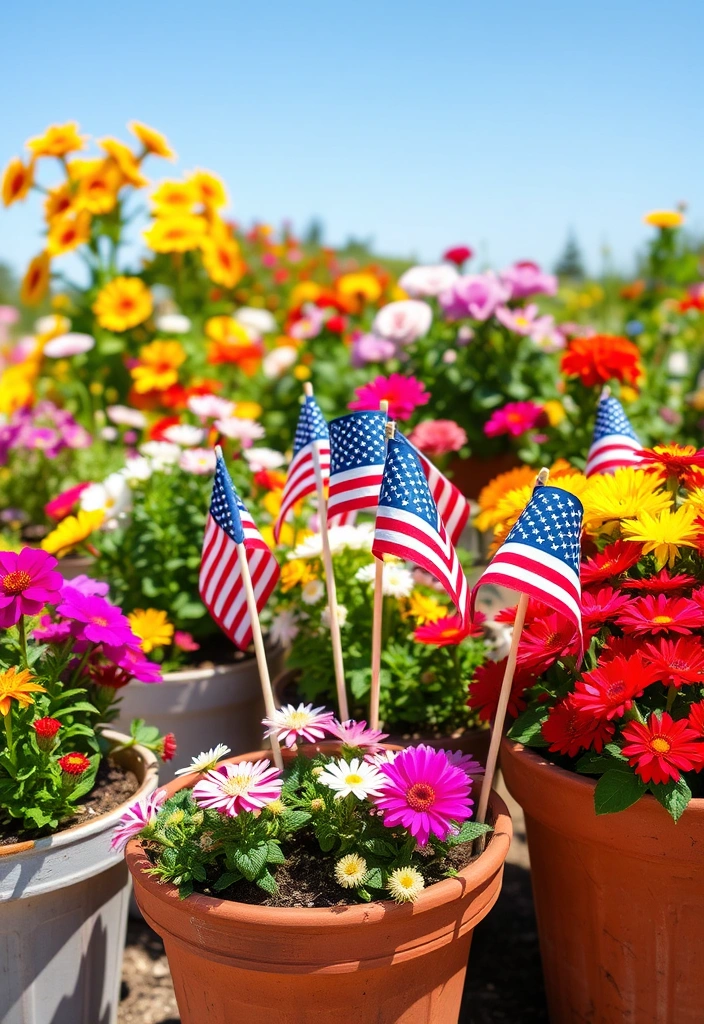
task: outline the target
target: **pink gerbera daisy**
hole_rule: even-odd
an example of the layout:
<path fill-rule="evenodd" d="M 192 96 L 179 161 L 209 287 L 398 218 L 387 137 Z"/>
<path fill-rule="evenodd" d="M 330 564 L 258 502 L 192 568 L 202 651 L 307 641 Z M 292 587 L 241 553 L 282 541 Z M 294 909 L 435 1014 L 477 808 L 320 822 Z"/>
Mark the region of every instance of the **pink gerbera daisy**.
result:
<path fill-rule="evenodd" d="M 417 407 L 427 404 L 431 396 L 426 390 L 424 384 L 415 377 L 392 373 L 388 378 L 379 375 L 371 382 L 356 389 L 355 393 L 357 398 L 347 406 L 353 410 L 378 410 L 380 401 L 385 400 L 389 402 L 388 416 L 393 419 L 408 420 Z"/>
<path fill-rule="evenodd" d="M 47 602 L 54 600 L 64 581 L 60 573 L 52 571 L 58 564 L 56 559 L 40 549 L 24 548 L 18 553 L 6 551 L 0 552 L 0 627 L 8 628 L 16 624 L 23 615 L 33 616 L 38 614 Z"/>
<path fill-rule="evenodd" d="M 704 609 L 692 600 L 681 597 L 669 597 L 663 593 L 636 599 L 618 616 L 617 623 L 626 633 L 644 634 L 649 633 L 665 633 L 688 634 L 704 625 Z"/>
<path fill-rule="evenodd" d="M 379 772 L 385 778 L 382 795 L 374 800 L 377 807 L 384 811 L 384 824 L 391 829 L 400 825 L 409 830 L 421 847 L 426 845 L 431 833 L 444 842 L 456 823 L 461 823 L 471 816 L 473 802 L 470 798 L 471 780 L 464 770 L 450 763 L 445 753 L 422 744 L 402 750 L 391 763 L 380 765 Z"/>
<path fill-rule="evenodd" d="M 543 407 L 529 401 L 508 403 L 501 408 L 494 411 L 484 426 L 484 434 L 489 437 L 495 437 L 506 434 L 512 437 L 518 437 L 542 423 L 544 419 Z"/>
<path fill-rule="evenodd" d="M 363 720 L 358 722 L 351 720 L 340 722 L 334 720 L 329 730 L 330 735 L 340 740 L 345 746 L 357 749 L 362 749 L 369 753 L 376 753 L 383 749 L 383 742 L 389 735 L 378 730 L 367 727 L 367 723 Z"/>
<path fill-rule="evenodd" d="M 237 764 L 223 764 L 207 773 L 193 788 L 193 797 L 197 804 L 204 809 L 212 809 L 234 818 L 243 811 L 254 811 L 259 810 L 280 797 L 282 786 L 282 771 L 272 766 L 268 758 L 254 762 L 244 761 Z"/>
<path fill-rule="evenodd" d="M 273 716 L 263 719 L 263 724 L 268 727 L 265 733 L 266 738 L 276 736 L 278 741 L 288 747 L 293 747 L 298 739 L 311 743 L 316 743 L 333 732 L 334 718 L 331 712 L 325 711 L 323 707 L 313 708 L 312 704 L 305 705 L 301 702 L 297 708 L 291 704 L 283 706 L 275 711 Z"/>
<path fill-rule="evenodd" d="M 140 833 L 144 828 L 153 823 L 159 810 L 166 800 L 166 791 L 160 787 L 154 793 L 132 804 L 122 816 L 119 823 L 114 830 L 111 842 L 111 849 L 117 851 L 123 850 L 129 840 Z"/>
<path fill-rule="evenodd" d="M 582 596 L 582 621 L 584 632 L 595 632 L 610 619 L 615 617 L 632 599 L 627 595 L 608 587 L 603 587 L 598 592 L 590 591 L 585 591 Z"/>

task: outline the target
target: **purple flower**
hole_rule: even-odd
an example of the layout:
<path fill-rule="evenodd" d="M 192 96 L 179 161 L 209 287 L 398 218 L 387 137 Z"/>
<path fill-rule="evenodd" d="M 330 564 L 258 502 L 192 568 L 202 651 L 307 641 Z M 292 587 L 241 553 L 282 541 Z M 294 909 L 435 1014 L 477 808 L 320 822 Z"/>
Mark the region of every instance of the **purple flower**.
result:
<path fill-rule="evenodd" d="M 72 579 L 65 582 L 62 592 L 62 598 L 66 589 L 73 589 L 86 596 L 99 596 L 103 597 L 107 596 L 109 588 L 108 583 L 92 579 L 84 574 L 80 574 Z"/>
<path fill-rule="evenodd" d="M 439 302 L 448 320 L 454 320 L 470 317 L 477 320 L 484 321 L 491 317 L 498 306 L 508 300 L 510 293 L 509 289 L 491 270 L 483 274 L 461 276 L 450 288 L 440 293 Z"/>
<path fill-rule="evenodd" d="M 111 842 L 111 850 L 116 851 L 123 851 L 129 840 L 140 833 L 143 829 L 154 822 L 159 810 L 166 800 L 166 792 L 163 788 L 159 788 L 152 794 L 132 804 L 122 816 L 119 823 L 114 830 Z"/>
<path fill-rule="evenodd" d="M 368 333 L 359 335 L 352 340 L 351 361 L 353 367 L 360 368 L 371 362 L 382 362 L 393 357 L 396 352 L 396 346 L 393 341 L 378 337 L 373 334 Z"/>
<path fill-rule="evenodd" d="M 64 621 L 55 622 L 48 614 L 41 617 L 39 624 L 32 632 L 33 638 L 41 641 L 50 643 L 54 642 L 59 643 L 68 638 L 71 634 L 71 623 Z"/>
<path fill-rule="evenodd" d="M 74 588 L 66 587 L 62 592 L 62 600 L 57 609 L 60 614 L 73 621 L 81 624 L 80 634 L 83 639 L 96 644 L 101 643 L 111 647 L 129 646 L 135 643 L 136 639 L 130 628 L 129 621 L 118 608 L 112 605 L 104 597 L 83 594 Z"/>
<path fill-rule="evenodd" d="M 520 261 L 501 272 L 500 277 L 501 281 L 509 290 L 509 297 L 514 300 L 523 299 L 533 295 L 543 294 L 552 296 L 556 294 L 558 285 L 557 278 L 553 275 L 543 272 L 538 265 L 530 261 Z"/>
<path fill-rule="evenodd" d="M 349 720 L 342 722 L 335 720 L 330 730 L 332 736 L 338 739 L 348 747 L 363 749 L 370 753 L 375 753 L 383 749 L 383 741 L 389 736 L 380 731 L 370 728 L 364 720 L 359 721 Z"/>
<path fill-rule="evenodd" d="M 108 647 L 103 649 L 104 656 L 115 664 L 125 672 L 129 674 L 132 679 L 149 684 L 162 682 L 162 675 L 160 666 L 146 658 L 140 649 L 133 646 L 124 646 L 118 648 Z"/>

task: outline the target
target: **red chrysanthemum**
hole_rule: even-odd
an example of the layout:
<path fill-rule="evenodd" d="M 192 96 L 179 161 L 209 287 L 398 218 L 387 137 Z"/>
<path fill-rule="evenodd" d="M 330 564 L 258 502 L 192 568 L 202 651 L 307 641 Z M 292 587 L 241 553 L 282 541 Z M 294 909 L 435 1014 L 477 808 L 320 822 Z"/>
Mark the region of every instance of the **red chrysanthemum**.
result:
<path fill-rule="evenodd" d="M 681 771 L 701 770 L 704 765 L 704 743 L 687 719 L 674 721 L 666 711 L 659 715 L 653 712 L 646 724 L 631 721 L 622 730 L 623 738 L 627 741 L 622 751 L 643 781 L 664 784 L 671 780 L 679 781 Z"/>
<path fill-rule="evenodd" d="M 689 634 L 694 630 L 704 626 L 704 609 L 693 600 L 682 597 L 669 597 L 663 594 L 657 594 L 635 599 L 619 616 L 616 623 L 627 633 L 643 634 L 648 633 L 664 633 Z"/>
<path fill-rule="evenodd" d="M 704 737 L 704 702 L 699 702 L 690 706 L 689 712 L 688 723 L 698 736 Z"/>
<path fill-rule="evenodd" d="M 638 562 L 642 553 L 642 545 L 628 541 L 618 540 L 607 546 L 601 553 L 583 561 L 580 567 L 580 577 L 582 586 L 586 587 L 606 582 L 620 576 Z"/>
<path fill-rule="evenodd" d="M 693 445 L 683 446 L 672 442 L 664 445 L 657 445 L 651 449 L 643 449 L 638 453 L 644 468 L 656 469 L 663 479 L 676 476 L 681 481 L 690 474 L 692 470 L 704 468 L 704 449 L 698 451 Z"/>
<path fill-rule="evenodd" d="M 168 762 L 174 758 L 177 748 L 176 739 L 174 733 L 168 733 L 164 736 L 160 745 L 159 754 L 163 762 Z"/>
<path fill-rule="evenodd" d="M 543 723 L 541 731 L 543 738 L 549 742 L 549 751 L 575 757 L 583 750 L 592 748 L 600 753 L 604 746 L 613 736 L 615 728 L 612 723 L 594 718 L 591 714 L 585 712 L 574 700 L 574 695 L 570 695 L 551 709 L 547 721 Z"/>
<path fill-rule="evenodd" d="M 470 636 L 479 636 L 483 634 L 483 623 L 487 617 L 482 613 L 476 613 L 473 622 L 463 625 L 459 615 L 447 616 L 416 628 L 413 635 L 415 642 L 444 647 L 458 644 Z"/>
<path fill-rule="evenodd" d="M 637 591 L 655 593 L 673 593 L 690 588 L 698 582 L 695 577 L 685 573 L 671 575 L 665 567 L 660 572 L 647 578 L 637 579 L 624 578 L 619 582 L 622 587 L 631 591 Z"/>
<path fill-rule="evenodd" d="M 643 374 L 639 351 L 636 345 L 625 337 L 606 335 L 598 335 L 587 338 L 573 338 L 562 357 L 561 370 L 567 376 L 578 376 L 586 387 L 592 387 L 613 380 L 633 385 L 637 384 Z"/>
<path fill-rule="evenodd" d="M 657 643 L 644 645 L 643 657 L 656 673 L 658 678 L 666 685 L 679 688 L 683 684 L 704 683 L 704 648 L 699 637 L 679 637 L 674 640 L 659 638 Z"/>
<path fill-rule="evenodd" d="M 495 715 L 507 660 L 505 657 L 501 662 L 488 661 L 476 670 L 473 678 L 469 684 L 467 705 L 476 712 L 481 721 L 492 721 Z M 526 702 L 523 698 L 526 689 L 532 682 L 532 677 L 518 670 L 513 677 L 508 706 L 508 714 L 515 718 L 526 706 Z"/>
<path fill-rule="evenodd" d="M 579 638 L 575 633 L 574 626 L 563 617 L 551 612 L 544 618 L 536 619 L 524 628 L 520 640 L 517 659 L 522 668 L 532 670 L 537 674 L 541 674 L 562 657 L 579 654 Z"/>
<path fill-rule="evenodd" d="M 593 634 L 610 619 L 614 619 L 630 600 L 629 596 L 609 587 L 603 587 L 596 592 L 585 591 L 582 596 L 582 620 L 584 632 Z"/>
<path fill-rule="evenodd" d="M 90 766 L 90 760 L 83 754 L 79 752 L 72 752 L 62 756 L 58 760 L 58 764 L 64 774 L 72 777 L 82 775 Z"/>
<path fill-rule="evenodd" d="M 655 681 L 656 676 L 652 668 L 646 666 L 640 656 L 629 659 L 619 656 L 583 675 L 575 684 L 574 701 L 577 706 L 597 719 L 609 721 L 622 715 L 631 708 L 635 698 L 641 696 L 646 686 Z"/>

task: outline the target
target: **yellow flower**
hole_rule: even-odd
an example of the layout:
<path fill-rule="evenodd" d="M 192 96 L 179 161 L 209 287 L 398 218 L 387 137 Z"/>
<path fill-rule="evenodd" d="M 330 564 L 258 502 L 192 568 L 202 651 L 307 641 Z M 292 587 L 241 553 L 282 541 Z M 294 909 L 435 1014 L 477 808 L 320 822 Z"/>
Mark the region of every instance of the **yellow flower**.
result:
<path fill-rule="evenodd" d="M 128 126 L 130 130 L 139 140 L 143 145 L 146 152 L 171 160 L 176 159 L 176 155 L 170 146 L 164 135 L 156 130 L 142 123 L 135 121 L 131 121 Z"/>
<path fill-rule="evenodd" d="M 34 177 L 34 162 L 30 161 L 26 166 L 19 158 L 13 158 L 8 165 L 4 173 L 2 181 L 2 197 L 4 206 L 8 207 L 17 201 L 25 199 L 33 183 Z"/>
<path fill-rule="evenodd" d="M 645 224 L 661 228 L 675 228 L 680 226 L 684 223 L 684 218 L 682 213 L 678 211 L 668 210 L 655 210 L 644 215 L 643 220 Z"/>
<path fill-rule="evenodd" d="M 0 714 L 6 716 L 10 713 L 12 700 L 17 701 L 21 708 L 25 708 L 34 703 L 34 698 L 29 694 L 39 692 L 43 693 L 47 690 L 41 685 L 31 682 L 32 677 L 28 669 L 19 671 L 13 666 L 8 669 L 0 671 Z"/>
<path fill-rule="evenodd" d="M 219 177 L 207 171 L 197 170 L 189 179 L 189 183 L 195 188 L 198 201 L 210 210 L 214 210 L 226 206 L 228 202 L 228 196 L 223 182 Z"/>
<path fill-rule="evenodd" d="M 543 406 L 543 411 L 547 418 L 550 426 L 556 426 L 565 419 L 566 414 L 563 406 L 561 402 L 556 400 L 547 400 Z"/>
<path fill-rule="evenodd" d="M 39 344 L 39 352 L 47 342 L 68 332 L 72 323 L 69 318 L 59 313 L 54 313 L 49 315 L 46 319 L 48 325 L 41 333 L 37 335 L 37 340 Z"/>
<path fill-rule="evenodd" d="M 136 391 L 141 394 L 154 390 L 159 391 L 165 390 L 178 382 L 178 369 L 186 359 L 186 354 L 181 344 L 176 341 L 163 341 L 157 340 L 141 348 L 139 355 L 140 363 L 130 369 Z"/>
<path fill-rule="evenodd" d="M 118 192 L 123 183 L 123 178 L 115 162 L 111 160 L 94 161 L 94 166 L 84 175 L 79 179 L 76 198 L 76 207 L 87 210 L 92 214 L 104 214 L 110 212 L 116 205 Z"/>
<path fill-rule="evenodd" d="M 620 390 L 620 397 L 623 402 L 628 403 L 634 402 L 639 396 L 638 391 L 634 388 L 627 385 L 623 385 Z"/>
<path fill-rule="evenodd" d="M 245 266 L 241 257 L 239 245 L 234 238 L 219 233 L 204 238 L 201 243 L 203 264 L 210 280 L 226 288 L 234 288 L 242 278 L 244 274 Z"/>
<path fill-rule="evenodd" d="M 232 414 L 235 417 L 240 418 L 257 420 L 263 414 L 263 408 L 259 403 L 248 401 L 238 401 Z"/>
<path fill-rule="evenodd" d="M 585 527 L 588 532 L 595 533 L 606 523 L 615 524 L 624 519 L 638 516 L 643 511 L 655 516 L 670 506 L 672 497 L 665 491 L 661 490 L 656 476 L 642 470 L 627 467 L 618 469 L 613 475 L 601 474 L 591 477 L 582 497 Z"/>
<path fill-rule="evenodd" d="M 204 330 L 206 337 L 215 342 L 246 345 L 250 343 L 250 336 L 245 327 L 229 315 L 219 315 L 208 319 L 205 323 Z M 238 402 L 236 409 L 242 404 Z"/>
<path fill-rule="evenodd" d="M 92 308 L 100 326 L 109 331 L 122 332 L 143 322 L 151 315 L 153 307 L 151 293 L 141 279 L 132 277 L 117 277 L 101 289 Z"/>
<path fill-rule="evenodd" d="M 36 305 L 43 299 L 48 289 L 50 277 L 50 258 L 48 252 L 42 252 L 31 260 L 21 284 L 20 297 L 22 303 L 26 305 Z"/>
<path fill-rule="evenodd" d="M 304 281 L 299 283 L 292 289 L 290 297 L 290 308 L 296 308 L 308 302 L 314 302 L 320 297 L 323 291 L 322 287 L 315 282 L 311 281 Z"/>
<path fill-rule="evenodd" d="M 33 153 L 34 157 L 51 156 L 61 157 L 72 151 L 82 150 L 85 146 L 85 138 L 78 134 L 78 124 L 74 122 L 69 122 L 63 125 L 51 125 L 42 136 L 38 136 L 27 141 L 26 146 Z"/>
<path fill-rule="evenodd" d="M 298 364 L 293 371 L 293 376 L 299 381 L 303 381 L 307 380 L 311 377 L 311 373 L 310 369 L 306 366 Z"/>
<path fill-rule="evenodd" d="M 47 251 L 52 257 L 61 255 L 70 252 L 89 241 L 90 234 L 91 216 L 85 209 L 78 213 L 67 212 L 55 218 L 50 225 L 47 241 Z"/>
<path fill-rule="evenodd" d="M 132 631 L 140 639 L 142 651 L 146 654 L 150 653 L 154 648 L 170 644 L 174 634 L 174 626 L 169 621 L 165 611 L 150 608 L 148 609 L 135 609 L 128 617 Z"/>
<path fill-rule="evenodd" d="M 44 203 L 44 212 L 47 223 L 51 221 L 72 209 L 74 200 L 74 192 L 69 182 L 65 182 L 60 185 L 48 191 Z"/>
<path fill-rule="evenodd" d="M 191 181 L 167 180 L 162 182 L 152 194 L 151 199 L 156 213 L 160 216 L 172 216 L 182 214 L 190 214 L 194 205 L 199 201 L 199 194 L 195 184 Z"/>
<path fill-rule="evenodd" d="M 80 510 L 76 516 L 70 516 L 61 521 L 55 529 L 45 537 L 41 544 L 43 550 L 60 558 L 64 556 L 72 549 L 87 540 L 102 524 L 104 517 L 103 511 L 99 509 L 90 511 Z"/>
<path fill-rule="evenodd" d="M 620 525 L 624 539 L 643 543 L 643 554 L 654 553 L 657 569 L 663 568 L 666 563 L 673 567 L 681 546 L 696 547 L 701 528 L 695 521 L 699 514 L 696 507 L 686 504 L 675 510 L 667 508 L 654 515 L 642 510 L 635 520 L 627 520 Z"/>
<path fill-rule="evenodd" d="M 432 596 L 425 595 L 419 591 L 414 591 L 411 595 L 406 613 L 404 617 L 412 618 L 419 625 L 435 622 L 447 615 L 447 607 L 443 605 Z"/>
<path fill-rule="evenodd" d="M 313 567 L 308 563 L 301 559 L 295 559 L 285 563 L 281 570 L 280 580 L 282 593 L 286 593 L 298 586 L 304 586 L 308 583 L 316 580 L 318 577 Z"/>
<path fill-rule="evenodd" d="M 141 188 L 149 184 L 148 180 L 142 173 L 137 158 L 127 145 L 116 139 L 108 137 L 99 141 L 99 145 L 112 159 L 127 182 L 136 188 Z"/>
<path fill-rule="evenodd" d="M 372 303 L 377 301 L 382 293 L 382 287 L 376 276 L 368 272 L 357 272 L 343 275 L 337 282 L 337 292 L 345 298 L 356 300 L 362 299 Z"/>
<path fill-rule="evenodd" d="M 388 877 L 387 888 L 393 899 L 398 903 L 412 903 L 416 901 L 425 887 L 424 877 L 415 867 L 407 866 L 394 869 Z"/>
<path fill-rule="evenodd" d="M 20 364 L 7 366 L 0 374 L 0 414 L 10 416 L 19 409 L 24 408 L 32 404 L 34 397 L 35 384 L 38 373 L 38 363 L 34 360 L 28 360 Z"/>
<path fill-rule="evenodd" d="M 153 251 L 160 253 L 184 252 L 197 249 L 203 241 L 206 231 L 206 223 L 203 217 L 188 213 L 180 214 L 175 213 L 155 219 L 150 228 L 143 233 L 145 241 Z"/>
<path fill-rule="evenodd" d="M 527 466 L 522 466 L 507 472 L 500 474 L 482 489 L 478 498 L 478 503 L 481 510 L 474 523 L 481 532 L 486 531 L 497 522 L 493 514 L 497 504 L 506 494 L 525 485 L 534 483 L 536 475 L 535 469 Z"/>
<path fill-rule="evenodd" d="M 276 490 L 268 491 L 263 497 L 262 504 L 267 513 L 274 519 L 278 516 L 282 502 L 283 491 L 277 488 Z"/>

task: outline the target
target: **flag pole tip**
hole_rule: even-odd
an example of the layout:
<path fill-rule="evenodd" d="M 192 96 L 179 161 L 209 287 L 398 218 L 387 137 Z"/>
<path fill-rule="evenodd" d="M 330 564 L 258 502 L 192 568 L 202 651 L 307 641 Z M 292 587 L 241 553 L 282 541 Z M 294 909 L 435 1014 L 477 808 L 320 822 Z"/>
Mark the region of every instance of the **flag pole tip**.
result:
<path fill-rule="evenodd" d="M 548 467 L 543 467 L 540 471 L 537 478 L 537 483 L 541 485 L 547 484 L 549 477 L 550 471 Z"/>
<path fill-rule="evenodd" d="M 389 401 L 385 399 L 381 399 L 379 405 L 380 411 L 386 414 L 388 414 L 389 405 Z"/>
<path fill-rule="evenodd" d="M 305 382 L 303 386 L 304 395 L 307 397 L 313 397 L 313 385 L 309 382 Z"/>
<path fill-rule="evenodd" d="M 394 439 L 396 431 L 396 422 L 392 420 L 387 422 L 385 429 L 386 437 L 388 439 Z"/>
<path fill-rule="evenodd" d="M 600 397 L 600 401 L 603 401 L 607 399 L 611 396 L 611 389 L 609 385 L 604 385 L 602 389 Z"/>
<path fill-rule="evenodd" d="M 223 458 L 223 455 L 221 445 L 217 444 L 216 443 L 214 450 L 217 458 Z"/>

